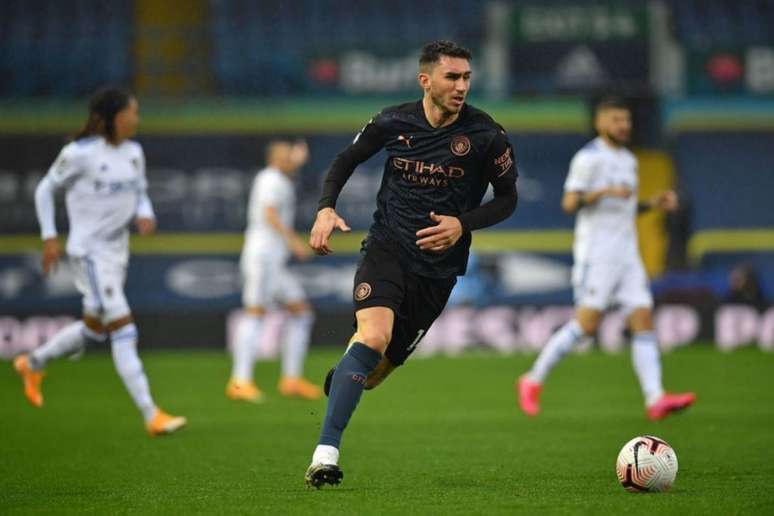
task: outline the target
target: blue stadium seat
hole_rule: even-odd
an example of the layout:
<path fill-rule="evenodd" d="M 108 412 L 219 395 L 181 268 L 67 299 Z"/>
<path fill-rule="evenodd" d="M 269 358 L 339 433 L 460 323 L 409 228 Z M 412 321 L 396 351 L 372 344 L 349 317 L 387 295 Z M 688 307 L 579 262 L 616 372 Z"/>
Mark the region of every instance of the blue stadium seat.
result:
<path fill-rule="evenodd" d="M 130 77 L 129 58 L 131 51 L 132 0 L 113 0 L 110 5 L 98 0 L 74 0 L 66 3 L 54 0 L 0 1 L 0 41 L 3 49 L 0 53 L 0 67 L 6 78 L 0 92 L 6 96 L 32 96 L 36 95 L 73 96 L 87 94 L 100 84 L 125 81 Z"/>
<path fill-rule="evenodd" d="M 361 48 L 366 41 L 370 52 L 396 55 L 396 48 L 406 48 L 406 54 L 428 40 L 441 37 L 454 38 L 480 36 L 484 9 L 481 2 L 467 0 L 457 3 L 453 11 L 444 0 L 435 0 L 420 3 L 408 0 L 396 0 L 388 4 L 374 0 L 367 0 L 355 3 L 343 0 L 283 2 L 279 0 L 256 2 L 245 0 L 210 0 L 210 33 L 212 40 L 213 69 L 220 94 L 269 95 L 304 94 L 313 92 L 305 71 L 309 56 L 335 55 L 343 51 Z"/>
<path fill-rule="evenodd" d="M 703 48 L 719 45 L 742 47 L 751 44 L 771 43 L 774 39 L 774 7 L 769 0 L 749 0 L 740 2 L 735 0 L 674 0 L 670 3 L 675 30 L 679 40 L 690 47 Z"/>

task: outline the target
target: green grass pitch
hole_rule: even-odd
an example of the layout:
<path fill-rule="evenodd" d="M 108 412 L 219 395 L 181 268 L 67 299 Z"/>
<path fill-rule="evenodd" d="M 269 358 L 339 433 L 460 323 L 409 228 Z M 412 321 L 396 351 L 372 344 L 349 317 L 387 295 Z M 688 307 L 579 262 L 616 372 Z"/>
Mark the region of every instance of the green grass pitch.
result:
<path fill-rule="evenodd" d="M 45 383 L 46 406 L 39 410 L 27 405 L 9 363 L 0 374 L 0 514 L 459 514 L 774 514 L 774 355 L 747 348 L 727 355 L 704 346 L 677 351 L 664 358 L 665 383 L 673 390 L 694 389 L 698 395 L 697 405 L 683 414 L 661 422 L 646 421 L 628 355 L 591 354 L 570 357 L 556 369 L 543 395 L 543 414 L 533 421 L 517 412 L 511 382 L 534 358 L 476 353 L 456 358 L 413 359 L 378 389 L 365 394 L 343 440 L 341 464 L 345 474 L 341 487 L 307 490 L 302 479 L 316 440 L 326 403 L 280 399 L 276 393 L 277 363 L 259 363 L 256 376 L 270 395 L 265 405 L 253 406 L 229 401 L 222 395 L 230 364 L 225 354 L 213 352 L 146 352 L 144 360 L 157 403 L 172 412 L 189 416 L 189 427 L 174 437 L 148 439 L 106 353 L 92 352 L 78 362 L 60 361 L 50 365 Z M 680 468 L 673 491 L 661 494 L 629 494 L 618 485 L 613 464 L 621 445 L 638 434 L 654 434 L 667 440 L 677 451 Z M 319 380 L 339 354 L 331 350 L 314 350 L 307 363 L 308 376 Z"/>

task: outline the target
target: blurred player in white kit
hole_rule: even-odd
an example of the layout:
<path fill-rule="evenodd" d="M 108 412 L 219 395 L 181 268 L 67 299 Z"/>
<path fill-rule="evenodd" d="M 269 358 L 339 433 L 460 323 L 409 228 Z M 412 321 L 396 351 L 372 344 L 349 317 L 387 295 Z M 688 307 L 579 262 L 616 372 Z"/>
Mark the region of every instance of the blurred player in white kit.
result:
<path fill-rule="evenodd" d="M 311 257 L 311 251 L 305 242 L 293 231 L 293 225 L 296 200 L 293 180 L 298 170 L 308 159 L 307 143 L 276 140 L 267 145 L 267 166 L 256 174 L 248 201 L 248 224 L 241 259 L 241 268 L 244 282 L 243 301 L 245 316 L 238 326 L 233 344 L 233 365 L 231 377 L 226 388 L 226 395 L 232 399 L 256 403 L 263 400 L 264 394 L 256 385 L 253 378 L 254 366 L 262 336 L 267 309 L 280 308 L 287 313 L 281 352 L 281 376 L 277 390 L 284 396 L 318 400 L 322 394 L 321 389 L 303 378 L 303 366 L 308 347 L 314 315 L 299 281 L 287 267 L 287 261 L 292 256 L 302 261 Z"/>
<path fill-rule="evenodd" d="M 153 208 L 146 192 L 145 159 L 141 144 L 130 140 L 135 134 L 139 123 L 139 103 L 128 90 L 110 87 L 96 92 L 90 100 L 88 118 L 84 127 L 63 149 L 36 189 L 35 204 L 43 242 L 42 271 L 47 275 L 62 257 L 55 224 L 55 190 L 64 189 L 70 228 L 66 249 L 73 271 L 75 284 L 83 297 L 83 319 L 65 327 L 40 347 L 15 359 L 14 366 L 23 381 L 25 395 L 32 405 L 39 407 L 44 403 L 41 388 L 44 366 L 52 359 L 80 352 L 88 342 L 101 344 L 109 341 L 116 370 L 144 419 L 146 429 L 151 436 L 171 433 L 186 425 L 186 418 L 172 416 L 159 409 L 152 399 L 147 378 L 137 352 L 138 332 L 123 290 L 129 258 L 129 226 L 134 221 L 140 234 L 152 234 L 156 226 Z"/>
<path fill-rule="evenodd" d="M 637 203 L 637 158 L 624 146 L 629 142 L 631 130 L 631 112 L 624 102 L 609 98 L 598 105 L 595 114 L 595 127 L 599 136 L 581 149 L 573 158 L 565 185 L 562 206 L 565 212 L 576 214 L 576 221 L 572 278 L 576 308 L 575 317 L 552 336 L 529 371 L 518 380 L 516 389 L 521 409 L 532 417 L 539 412 L 539 394 L 550 371 L 583 337 L 595 334 L 605 310 L 613 304 L 620 305 L 627 316 L 627 323 L 632 335 L 632 362 L 645 399 L 646 415 L 655 421 L 692 404 L 696 398 L 693 393 L 671 394 L 665 392 L 662 384 L 660 354 L 652 322 L 653 301 L 644 267 L 639 254 L 636 227 L 636 215 L 653 207 L 671 211 L 677 208 L 677 197 L 673 191 L 664 192 L 647 202 Z"/>

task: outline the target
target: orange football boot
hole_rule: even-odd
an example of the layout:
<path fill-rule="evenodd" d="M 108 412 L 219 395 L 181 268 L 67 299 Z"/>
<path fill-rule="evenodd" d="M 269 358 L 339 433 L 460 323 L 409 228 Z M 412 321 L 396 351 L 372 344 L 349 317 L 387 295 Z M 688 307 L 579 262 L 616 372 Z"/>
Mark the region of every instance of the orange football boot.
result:
<path fill-rule="evenodd" d="M 321 398 L 323 394 L 321 388 L 315 385 L 303 378 L 297 378 L 283 377 L 278 384 L 278 389 L 281 395 L 288 397 L 295 397 L 310 400 L 316 400 Z"/>
<path fill-rule="evenodd" d="M 187 418 L 180 416 L 172 416 L 166 413 L 157 407 L 153 418 L 146 425 L 147 431 L 151 437 L 167 435 L 175 432 L 184 427 L 187 423 Z"/>
<path fill-rule="evenodd" d="M 41 390 L 41 384 L 45 373 L 31 369 L 29 362 L 28 355 L 23 354 L 16 357 L 13 363 L 15 369 L 22 379 L 25 397 L 34 407 L 41 407 L 43 404 L 43 396 Z"/>
<path fill-rule="evenodd" d="M 232 378 L 227 384 L 225 393 L 227 397 L 233 400 L 244 401 L 252 403 L 259 403 L 263 401 L 265 397 L 263 392 L 251 381 L 242 381 Z"/>

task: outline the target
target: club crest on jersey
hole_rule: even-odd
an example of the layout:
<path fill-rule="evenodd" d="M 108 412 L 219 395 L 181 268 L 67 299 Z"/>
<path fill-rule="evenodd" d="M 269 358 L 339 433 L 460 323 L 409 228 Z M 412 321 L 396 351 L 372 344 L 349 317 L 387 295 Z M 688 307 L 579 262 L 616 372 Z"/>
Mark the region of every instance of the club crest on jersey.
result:
<path fill-rule="evenodd" d="M 470 140 L 465 136 L 455 136 L 451 141 L 450 147 L 453 154 L 457 156 L 464 156 L 468 154 L 470 150 L 471 146 Z"/>
<path fill-rule="evenodd" d="M 369 297 L 372 291 L 372 287 L 367 282 L 362 282 L 355 287 L 354 297 L 356 301 L 361 301 Z"/>

